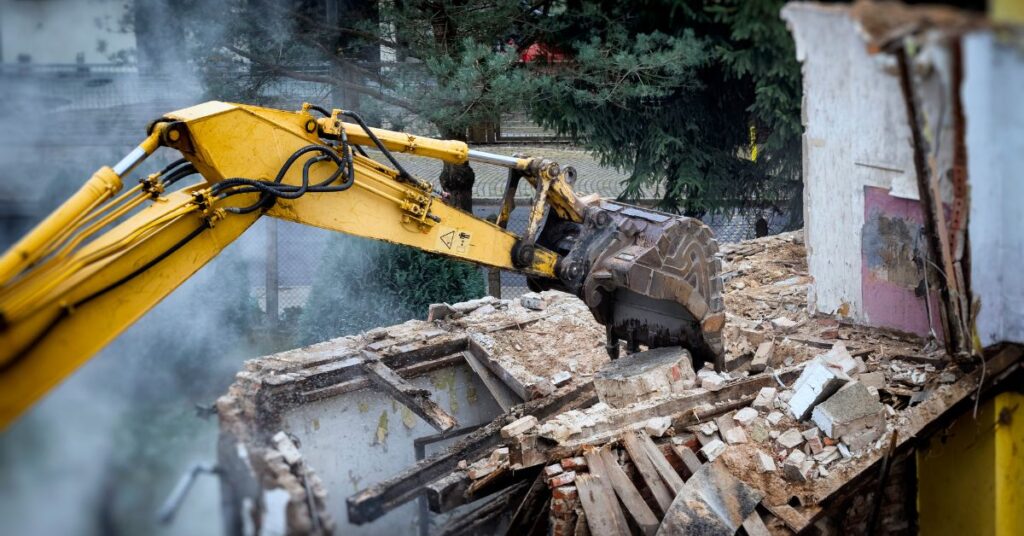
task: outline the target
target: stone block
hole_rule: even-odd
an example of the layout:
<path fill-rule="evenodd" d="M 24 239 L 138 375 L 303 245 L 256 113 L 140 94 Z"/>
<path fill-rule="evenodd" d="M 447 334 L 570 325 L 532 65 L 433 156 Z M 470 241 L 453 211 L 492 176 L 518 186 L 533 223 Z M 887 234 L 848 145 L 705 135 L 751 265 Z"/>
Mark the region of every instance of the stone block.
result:
<path fill-rule="evenodd" d="M 458 312 L 451 306 L 445 303 L 440 303 L 438 304 L 431 304 L 428 309 L 428 315 L 427 320 L 430 322 L 449 318 Z"/>
<path fill-rule="evenodd" d="M 750 364 L 749 369 L 752 373 L 758 373 L 764 371 L 769 364 L 773 356 L 774 350 L 774 341 L 765 341 L 758 345 Z"/>
<path fill-rule="evenodd" d="M 637 353 L 627 358 L 612 361 L 603 367 L 594 377 L 593 381 L 600 401 L 614 407 L 622 407 L 636 402 L 659 398 L 694 387 L 695 377 L 689 352 L 681 347 L 666 347 Z"/>
<path fill-rule="evenodd" d="M 507 439 L 520 435 L 537 426 L 538 422 L 537 418 L 532 415 L 527 415 L 507 425 L 500 430 L 501 437 Z"/>
<path fill-rule="evenodd" d="M 728 444 L 732 445 L 746 443 L 749 441 L 743 427 L 735 427 L 723 433 L 723 437 Z"/>
<path fill-rule="evenodd" d="M 769 455 L 757 449 L 754 459 L 758 472 L 762 473 L 775 472 L 777 468 L 773 458 Z"/>
<path fill-rule="evenodd" d="M 849 377 L 840 370 L 830 367 L 818 358 L 808 363 L 794 385 L 792 397 L 789 401 L 790 413 L 798 420 L 806 419 L 816 405 L 831 396 L 849 381 Z"/>
<path fill-rule="evenodd" d="M 807 460 L 806 455 L 798 449 L 794 449 L 785 459 L 782 464 L 783 474 L 785 478 L 792 481 L 801 482 L 806 481 L 807 476 L 804 470 L 804 464 Z"/>
<path fill-rule="evenodd" d="M 550 379 L 551 384 L 555 387 L 560 387 L 567 384 L 572 379 L 572 375 L 567 371 L 559 371 L 552 375 Z"/>
<path fill-rule="evenodd" d="M 776 426 L 784 418 L 784 414 L 778 411 L 771 411 L 766 417 L 767 422 L 772 426 Z"/>
<path fill-rule="evenodd" d="M 760 415 L 756 409 L 749 407 L 744 407 L 736 412 L 733 416 L 734 421 L 742 426 L 748 426 Z"/>
<path fill-rule="evenodd" d="M 540 311 L 546 309 L 548 305 L 548 301 L 540 293 L 534 292 L 529 292 L 524 294 L 520 298 L 520 302 L 522 306 L 528 309 Z"/>
<path fill-rule="evenodd" d="M 672 423 L 671 417 L 657 417 L 649 419 L 644 426 L 644 431 L 649 435 L 655 437 L 659 437 L 663 436 Z"/>
<path fill-rule="evenodd" d="M 701 377 L 701 387 L 709 391 L 719 391 L 726 383 L 726 379 L 717 373 L 711 373 Z"/>
<path fill-rule="evenodd" d="M 856 377 L 857 381 L 870 388 L 871 387 L 878 389 L 885 387 L 885 376 L 883 372 L 877 371 L 878 372 L 863 373 Z"/>
<path fill-rule="evenodd" d="M 790 428 L 778 436 L 777 441 L 781 446 L 789 449 L 794 448 L 800 445 L 804 442 L 804 438 L 800 432 L 795 428 Z"/>
<path fill-rule="evenodd" d="M 815 408 L 812 417 L 813 421 L 825 434 L 834 439 L 839 439 L 855 450 L 860 450 L 882 435 L 885 429 L 885 409 L 876 397 L 871 394 L 866 386 L 859 382 L 854 382 L 840 390 Z"/>

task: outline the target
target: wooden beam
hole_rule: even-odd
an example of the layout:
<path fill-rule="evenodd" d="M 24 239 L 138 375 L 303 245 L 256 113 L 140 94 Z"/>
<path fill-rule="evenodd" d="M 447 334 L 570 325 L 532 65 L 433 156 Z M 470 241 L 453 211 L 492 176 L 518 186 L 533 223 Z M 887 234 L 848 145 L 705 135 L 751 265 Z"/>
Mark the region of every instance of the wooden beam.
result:
<path fill-rule="evenodd" d="M 429 390 L 417 388 L 405 380 L 382 362 L 380 356 L 368 351 L 362 351 L 365 358 L 362 366 L 368 377 L 372 382 L 422 418 L 437 430 L 442 432 L 454 429 L 457 425 L 456 419 L 447 413 L 431 399 Z"/>
<path fill-rule="evenodd" d="M 684 445 L 672 445 L 673 452 L 680 458 L 690 475 L 691 476 L 699 470 L 702 464 L 696 454 L 688 447 Z"/>
<path fill-rule="evenodd" d="M 496 401 L 503 411 L 507 412 L 515 405 L 522 402 L 524 400 L 518 397 L 491 370 L 480 361 L 473 352 L 467 350 L 462 352 L 467 363 L 480 378 L 489 392 Z"/>
<path fill-rule="evenodd" d="M 610 449 L 606 446 L 600 449 L 587 448 L 584 452 L 591 473 L 608 479 L 622 504 L 644 534 L 651 536 L 657 532 L 660 521 L 645 501 L 633 483 L 614 459 Z"/>
<path fill-rule="evenodd" d="M 521 502 L 517 507 L 510 521 L 506 534 L 510 536 L 517 536 L 529 533 L 537 522 L 538 518 L 547 518 L 543 514 L 547 507 L 547 501 L 550 497 L 549 489 L 544 481 L 544 474 L 538 474 Z"/>
<path fill-rule="evenodd" d="M 662 513 L 667 512 L 671 504 L 675 494 L 670 492 L 669 488 L 659 475 L 657 469 L 651 461 L 645 450 L 633 432 L 622 435 L 623 444 L 642 478 L 654 497 Z"/>
<path fill-rule="evenodd" d="M 594 536 L 628 535 L 630 534 L 627 522 L 619 504 L 610 486 L 605 479 L 591 474 L 577 475 L 575 482 L 590 531 Z"/>
<path fill-rule="evenodd" d="M 449 520 L 436 532 L 440 536 L 485 533 L 483 529 L 493 520 L 504 513 L 529 486 L 529 482 L 521 482 L 496 494 L 481 506 L 467 513 Z"/>
<path fill-rule="evenodd" d="M 742 525 L 748 536 L 770 536 L 770 532 L 758 512 L 754 511 L 745 519 Z"/>
<path fill-rule="evenodd" d="M 637 433 L 641 445 L 648 455 L 659 474 L 668 485 L 673 494 L 678 494 L 682 489 L 684 484 L 683 480 L 671 465 L 662 452 L 646 433 Z"/>
<path fill-rule="evenodd" d="M 589 405 L 596 401 L 596 394 L 591 382 L 560 395 L 525 403 L 517 407 L 513 412 L 501 415 L 485 426 L 471 433 L 448 449 L 423 460 L 388 479 L 373 485 L 349 497 L 346 502 L 349 522 L 359 525 L 371 522 L 421 494 L 425 485 L 454 470 L 460 460 L 478 459 L 501 443 L 500 429 L 516 419 L 516 415 L 532 414 L 542 420 L 561 412 L 568 406 L 576 403 Z"/>

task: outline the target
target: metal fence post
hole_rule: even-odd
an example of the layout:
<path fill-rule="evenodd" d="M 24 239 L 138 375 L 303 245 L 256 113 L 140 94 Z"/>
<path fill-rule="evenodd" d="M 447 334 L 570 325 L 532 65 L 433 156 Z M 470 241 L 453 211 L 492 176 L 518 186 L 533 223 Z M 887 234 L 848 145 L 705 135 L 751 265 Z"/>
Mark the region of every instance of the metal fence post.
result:
<path fill-rule="evenodd" d="M 268 326 L 275 329 L 279 322 L 279 298 L 278 233 L 278 220 L 271 218 L 267 218 L 266 235 L 266 246 L 265 301 Z"/>

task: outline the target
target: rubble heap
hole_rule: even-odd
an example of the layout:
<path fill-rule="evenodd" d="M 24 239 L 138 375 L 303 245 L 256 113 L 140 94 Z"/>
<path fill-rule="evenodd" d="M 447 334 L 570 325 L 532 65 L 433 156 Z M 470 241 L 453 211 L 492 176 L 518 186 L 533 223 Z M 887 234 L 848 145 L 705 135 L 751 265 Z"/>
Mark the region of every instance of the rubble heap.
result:
<path fill-rule="evenodd" d="M 845 323 L 833 317 L 808 317 L 804 304 L 809 286 L 801 235 L 799 231 L 722 247 L 726 288 L 725 370 L 693 370 L 686 349 L 662 348 L 608 362 L 602 330 L 577 299 L 557 292 L 530 293 L 517 300 L 480 299 L 470 303 L 432 305 L 429 318 L 326 343 L 336 352 L 380 351 L 392 364 L 436 338 L 449 344 L 462 339 L 472 370 L 494 377 L 519 397 L 501 404 L 506 413 L 470 433 L 452 447 L 348 498 L 348 520 L 357 523 L 372 520 L 414 496 L 425 494 L 432 512 L 447 512 L 468 503 L 437 532 L 448 535 L 498 525 L 512 534 L 549 532 L 553 534 L 670 533 L 733 534 L 742 526 L 748 534 L 800 532 L 829 513 L 877 473 L 879 466 L 958 403 L 977 392 L 983 373 L 956 369 L 932 343 L 913 336 Z M 233 396 L 222 400 L 222 423 L 227 412 L 254 398 L 253 385 L 235 384 Z M 1020 353 L 1002 352 L 986 363 L 988 379 L 1017 360 Z M 249 364 L 240 379 L 255 382 L 263 364 Z M 286 374 L 308 374 L 308 368 L 293 367 Z M 301 352 L 316 354 L 317 345 Z"/>

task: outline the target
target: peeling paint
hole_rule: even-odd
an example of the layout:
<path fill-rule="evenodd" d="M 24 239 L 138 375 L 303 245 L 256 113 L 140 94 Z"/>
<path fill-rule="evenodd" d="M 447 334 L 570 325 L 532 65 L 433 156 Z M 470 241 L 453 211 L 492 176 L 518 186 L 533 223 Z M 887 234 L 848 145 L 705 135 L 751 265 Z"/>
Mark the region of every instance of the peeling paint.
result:
<path fill-rule="evenodd" d="M 408 408 L 403 406 L 401 409 L 402 424 L 408 429 L 414 428 L 417 422 L 417 416 Z"/>
<path fill-rule="evenodd" d="M 373 444 L 385 445 L 389 434 L 389 420 L 387 411 L 386 409 L 381 412 L 375 434 L 375 443 Z"/>

